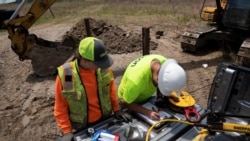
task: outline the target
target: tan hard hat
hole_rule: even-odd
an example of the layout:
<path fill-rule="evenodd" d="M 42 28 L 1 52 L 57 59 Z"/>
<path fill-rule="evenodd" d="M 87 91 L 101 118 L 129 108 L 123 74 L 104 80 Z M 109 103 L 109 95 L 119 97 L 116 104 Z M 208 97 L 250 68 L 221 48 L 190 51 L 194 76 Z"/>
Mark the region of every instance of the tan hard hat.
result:
<path fill-rule="evenodd" d="M 174 91 L 180 89 L 185 85 L 186 81 L 186 74 L 183 68 L 178 64 L 176 60 L 172 59 L 168 59 L 167 61 L 162 64 L 158 75 L 158 87 L 161 93 L 166 96 L 170 96 L 172 91 Z"/>

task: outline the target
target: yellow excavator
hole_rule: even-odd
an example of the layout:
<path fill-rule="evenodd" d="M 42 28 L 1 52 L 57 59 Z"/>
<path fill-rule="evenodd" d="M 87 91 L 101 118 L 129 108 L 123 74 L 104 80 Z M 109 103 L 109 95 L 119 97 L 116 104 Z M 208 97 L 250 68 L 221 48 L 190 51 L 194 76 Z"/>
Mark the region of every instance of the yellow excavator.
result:
<path fill-rule="evenodd" d="M 249 67 L 250 65 L 250 33 L 250 0 L 214 0 L 214 6 L 207 6 L 208 2 L 204 0 L 200 16 L 201 19 L 207 22 L 207 24 L 200 27 L 194 27 L 185 31 L 182 35 L 180 40 L 181 44 L 181 48 L 186 52 L 196 52 L 205 48 L 218 47 L 230 52 L 234 52 L 236 56 L 235 60 L 238 64 Z"/>
<path fill-rule="evenodd" d="M 34 72 L 39 76 L 46 76 L 56 74 L 56 70 L 58 66 L 59 66 L 68 60 L 72 55 L 77 47 L 77 43 L 75 41 L 72 36 L 66 34 L 61 42 L 57 42 L 46 40 L 39 38 L 34 34 L 29 34 L 29 29 L 48 9 L 54 4 L 56 0 L 34 0 L 28 12 L 23 16 L 18 15 L 25 3 L 25 0 L 22 0 L 16 9 L 13 13 L 9 20 L 5 20 L 4 22 L 9 34 L 8 38 L 11 40 L 11 47 L 14 52 L 19 56 L 19 60 L 21 61 L 29 59 L 31 61 Z"/>

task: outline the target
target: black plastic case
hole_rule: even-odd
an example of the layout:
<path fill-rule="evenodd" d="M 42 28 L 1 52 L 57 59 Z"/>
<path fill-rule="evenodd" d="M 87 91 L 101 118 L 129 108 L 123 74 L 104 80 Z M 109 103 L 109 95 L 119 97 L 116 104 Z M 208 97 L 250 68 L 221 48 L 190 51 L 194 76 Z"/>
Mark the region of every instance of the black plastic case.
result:
<path fill-rule="evenodd" d="M 224 120 L 220 118 L 228 117 L 227 116 L 231 117 L 235 117 L 244 118 L 250 119 L 250 69 L 245 67 L 240 66 L 229 63 L 223 62 L 218 65 L 217 69 L 210 92 L 208 102 L 208 110 L 210 113 L 208 116 L 208 122 L 216 122 L 222 120 Z"/>

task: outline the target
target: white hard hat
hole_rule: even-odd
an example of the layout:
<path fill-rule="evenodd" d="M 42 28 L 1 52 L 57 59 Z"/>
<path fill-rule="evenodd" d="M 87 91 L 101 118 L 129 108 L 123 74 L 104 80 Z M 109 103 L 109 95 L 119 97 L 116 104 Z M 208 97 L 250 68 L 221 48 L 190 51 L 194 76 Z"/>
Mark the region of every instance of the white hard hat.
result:
<path fill-rule="evenodd" d="M 185 85 L 186 81 L 186 74 L 183 68 L 179 65 L 178 64 L 176 60 L 172 59 L 168 59 L 167 61 L 163 63 L 160 69 L 158 76 L 158 87 L 161 93 L 166 96 L 170 96 L 172 91 L 173 91 L 177 90 L 181 88 Z"/>

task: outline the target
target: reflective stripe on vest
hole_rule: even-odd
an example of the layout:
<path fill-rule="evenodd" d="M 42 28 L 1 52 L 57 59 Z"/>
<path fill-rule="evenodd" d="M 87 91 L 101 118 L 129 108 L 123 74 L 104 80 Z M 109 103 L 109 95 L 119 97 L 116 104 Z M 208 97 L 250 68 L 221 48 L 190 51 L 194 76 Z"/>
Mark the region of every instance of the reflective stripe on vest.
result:
<path fill-rule="evenodd" d="M 87 103 L 87 99 L 84 87 L 81 85 L 82 83 L 77 70 L 79 70 L 77 65 L 77 61 L 67 63 L 58 68 L 58 73 L 61 80 L 61 83 L 63 87 L 62 94 L 67 100 L 68 104 L 69 104 L 70 120 L 84 125 L 85 127 L 87 123 L 87 111 L 88 107 Z M 111 75 L 108 70 L 104 70 L 98 69 L 97 72 L 98 89 L 99 99 L 101 106 L 102 116 L 104 117 L 109 116 L 112 112 L 112 107 L 110 99 L 110 83 L 112 79 Z"/>
<path fill-rule="evenodd" d="M 72 76 L 72 72 L 70 66 L 70 65 L 71 64 L 67 63 L 63 65 L 63 67 L 65 71 L 65 82 L 64 89 L 67 90 L 72 90 L 73 89 L 73 85 L 72 80 L 73 79 Z"/>

